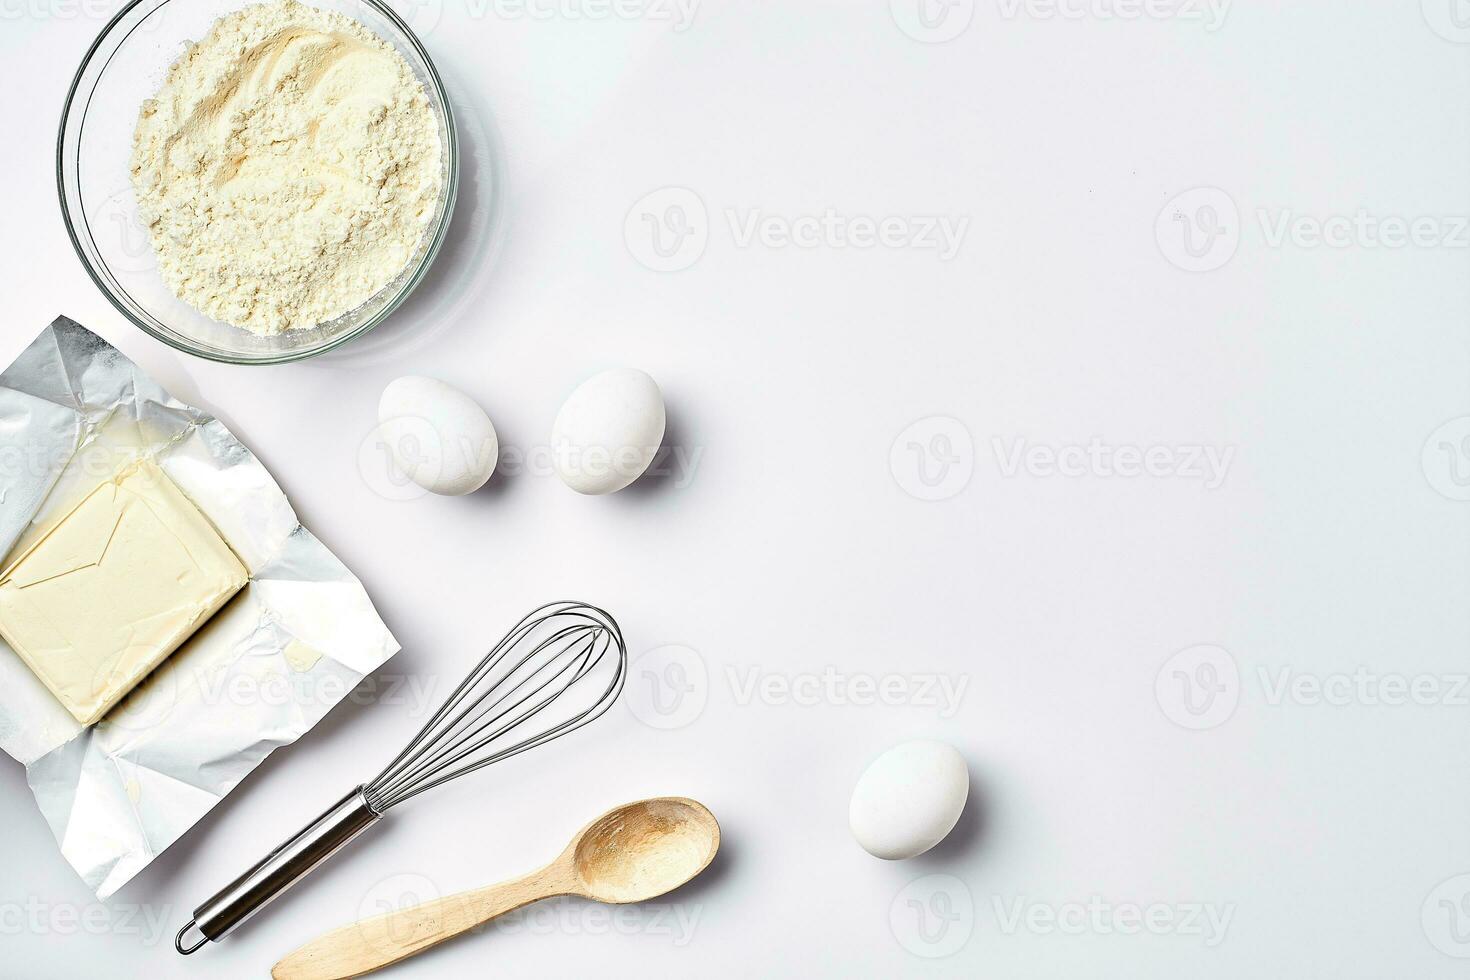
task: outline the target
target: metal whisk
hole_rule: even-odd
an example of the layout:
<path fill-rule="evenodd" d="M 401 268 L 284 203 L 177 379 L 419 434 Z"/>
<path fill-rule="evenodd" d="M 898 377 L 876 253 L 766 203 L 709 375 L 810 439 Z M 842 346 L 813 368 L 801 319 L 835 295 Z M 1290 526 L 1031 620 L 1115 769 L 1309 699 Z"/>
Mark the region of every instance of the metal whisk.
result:
<path fill-rule="evenodd" d="M 557 602 L 536 609 L 519 622 L 470 673 L 394 760 L 370 782 L 360 785 L 320 817 L 195 910 L 192 919 L 176 934 L 176 950 L 186 955 L 210 941 L 218 941 L 400 803 L 441 784 L 564 736 L 603 715 L 622 690 L 627 670 L 626 646 L 616 621 L 603 609 L 576 602 Z M 187 947 L 183 938 L 194 927 L 201 938 Z"/>

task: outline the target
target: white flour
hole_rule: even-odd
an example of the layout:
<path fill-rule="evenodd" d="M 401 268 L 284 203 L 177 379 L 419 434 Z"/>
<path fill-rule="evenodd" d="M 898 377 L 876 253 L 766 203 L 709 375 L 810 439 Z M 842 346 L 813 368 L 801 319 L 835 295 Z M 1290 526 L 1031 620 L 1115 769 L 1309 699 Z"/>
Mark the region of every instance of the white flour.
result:
<path fill-rule="evenodd" d="M 385 41 L 345 15 L 311 8 L 291 0 L 279 0 L 242 9 L 221 19 L 174 64 L 157 96 L 143 104 L 135 134 L 131 173 L 143 220 L 149 227 L 161 275 L 177 296 L 212 317 L 263 335 L 311 327 L 357 308 L 400 273 L 412 258 L 435 208 L 442 181 L 439 133 L 425 92 L 402 57 Z"/>

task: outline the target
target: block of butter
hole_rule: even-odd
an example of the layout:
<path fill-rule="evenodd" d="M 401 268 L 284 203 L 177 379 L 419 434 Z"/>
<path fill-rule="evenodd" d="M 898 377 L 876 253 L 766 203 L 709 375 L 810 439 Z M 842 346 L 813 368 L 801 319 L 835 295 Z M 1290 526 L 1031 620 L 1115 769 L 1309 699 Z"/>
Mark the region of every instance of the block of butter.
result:
<path fill-rule="evenodd" d="M 0 634 L 79 723 L 93 724 L 115 705 L 248 582 L 247 570 L 205 517 L 150 459 L 133 463 L 89 493 L 0 574 Z"/>

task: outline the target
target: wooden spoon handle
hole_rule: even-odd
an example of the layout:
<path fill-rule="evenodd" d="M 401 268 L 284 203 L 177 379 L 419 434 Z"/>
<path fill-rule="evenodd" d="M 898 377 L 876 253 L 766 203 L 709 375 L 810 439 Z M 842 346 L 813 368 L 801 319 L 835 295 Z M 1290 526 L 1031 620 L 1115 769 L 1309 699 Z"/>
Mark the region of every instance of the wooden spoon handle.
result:
<path fill-rule="evenodd" d="M 305 944 L 278 962 L 271 971 L 274 980 L 341 980 L 362 975 L 400 961 L 506 913 L 541 899 L 569 893 L 564 881 L 546 868 L 531 875 L 484 888 L 459 893 L 346 925 Z"/>

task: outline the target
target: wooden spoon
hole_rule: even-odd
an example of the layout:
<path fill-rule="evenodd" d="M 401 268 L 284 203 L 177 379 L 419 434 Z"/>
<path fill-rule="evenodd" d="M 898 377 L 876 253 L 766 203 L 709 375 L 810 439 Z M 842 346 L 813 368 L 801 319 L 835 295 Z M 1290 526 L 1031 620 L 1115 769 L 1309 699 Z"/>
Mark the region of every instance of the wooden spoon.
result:
<path fill-rule="evenodd" d="M 720 845 L 720 829 L 711 811 L 692 799 L 670 797 L 645 800 L 612 809 L 579 832 L 555 861 L 533 874 L 485 888 L 463 892 L 346 925 L 307 943 L 278 962 L 271 971 L 275 980 L 344 980 L 393 964 L 508 912 L 548 897 L 574 895 L 609 904 L 624 904 L 654 899 L 690 881 L 711 863 Z"/>

